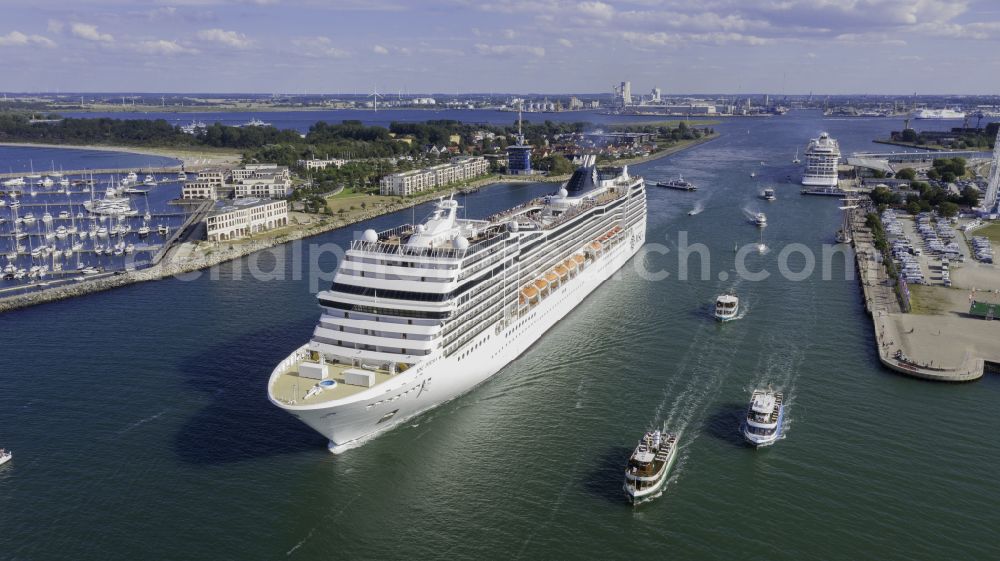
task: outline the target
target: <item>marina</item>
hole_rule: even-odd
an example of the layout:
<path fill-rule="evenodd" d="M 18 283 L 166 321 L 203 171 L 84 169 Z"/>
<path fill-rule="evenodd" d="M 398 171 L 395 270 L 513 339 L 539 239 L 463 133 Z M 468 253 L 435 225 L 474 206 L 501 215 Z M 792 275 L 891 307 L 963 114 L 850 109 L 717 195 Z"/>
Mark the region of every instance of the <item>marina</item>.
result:
<path fill-rule="evenodd" d="M 99 275 L 144 268 L 155 264 L 172 232 L 180 228 L 190 217 L 185 208 L 169 204 L 180 194 L 180 181 L 174 176 L 146 176 L 143 183 L 135 172 L 104 176 L 91 173 L 79 176 L 60 171 L 58 184 L 54 181 L 46 186 L 44 178 L 38 180 L 39 185 L 9 185 L 0 198 L 0 251 L 4 261 L 0 269 L 0 296 L 59 286 L 59 280 L 87 281 Z M 130 187 L 146 183 L 144 190 L 135 190 Z"/>

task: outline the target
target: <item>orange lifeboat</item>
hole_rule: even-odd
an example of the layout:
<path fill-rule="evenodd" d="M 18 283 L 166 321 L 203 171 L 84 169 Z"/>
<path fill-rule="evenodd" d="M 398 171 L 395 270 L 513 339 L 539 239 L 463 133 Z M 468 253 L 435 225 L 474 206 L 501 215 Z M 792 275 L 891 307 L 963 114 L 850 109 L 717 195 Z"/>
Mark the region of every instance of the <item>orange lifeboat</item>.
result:
<path fill-rule="evenodd" d="M 536 279 L 534 282 L 535 287 L 539 290 L 543 290 L 543 289 L 547 288 L 548 284 L 542 279 Z"/>
<path fill-rule="evenodd" d="M 602 248 L 602 244 L 598 241 L 594 241 L 589 244 L 590 249 L 592 249 L 596 251 L 601 249 Z"/>
<path fill-rule="evenodd" d="M 577 263 L 571 258 L 565 260 L 562 264 L 565 267 L 569 270 L 573 270 L 577 267 Z"/>
<path fill-rule="evenodd" d="M 526 299 L 530 300 L 536 297 L 538 293 L 537 289 L 533 286 L 529 285 L 520 291 L 522 300 Z"/>
<path fill-rule="evenodd" d="M 550 271 L 545 274 L 545 280 L 551 283 L 557 282 L 559 280 L 559 276 L 554 272 Z"/>
<path fill-rule="evenodd" d="M 557 275 L 561 278 L 567 276 L 569 273 L 569 269 L 562 265 L 557 265 L 554 270 Z"/>
<path fill-rule="evenodd" d="M 581 254 L 575 254 L 572 258 L 577 264 L 582 265 L 585 263 L 585 258 L 586 257 Z"/>

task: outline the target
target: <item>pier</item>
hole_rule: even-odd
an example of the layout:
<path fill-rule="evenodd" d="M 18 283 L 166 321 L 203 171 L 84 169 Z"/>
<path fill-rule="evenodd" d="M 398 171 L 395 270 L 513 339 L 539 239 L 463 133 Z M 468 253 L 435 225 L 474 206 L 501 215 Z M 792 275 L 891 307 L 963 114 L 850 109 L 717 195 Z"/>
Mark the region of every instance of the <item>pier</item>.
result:
<path fill-rule="evenodd" d="M 184 170 L 184 164 L 179 164 L 171 166 L 150 167 L 136 168 L 105 168 L 73 170 L 61 170 L 60 173 L 65 176 L 105 175 L 124 174 L 131 172 L 142 174 L 169 173 L 176 173 Z M 10 172 L 0 173 L 0 180 L 25 177 L 31 172 L 25 171 L 19 172 Z M 46 176 L 46 172 L 40 172 L 36 171 L 35 174 Z"/>
<path fill-rule="evenodd" d="M 923 340 L 915 344 L 914 328 L 904 331 L 899 320 L 905 315 L 895 289 L 894 281 L 888 276 L 880 260 L 881 255 L 874 243 L 873 235 L 866 223 L 866 212 L 863 207 L 853 211 L 852 224 L 856 262 L 859 279 L 863 292 L 865 308 L 872 318 L 875 335 L 876 348 L 881 364 L 898 373 L 921 379 L 946 382 L 964 382 L 977 380 L 983 376 L 985 369 L 985 359 L 973 355 L 972 351 L 967 351 L 959 364 L 952 366 L 935 365 L 932 361 L 924 364 L 906 357 L 905 350 L 918 343 L 922 348 L 933 348 L 934 343 L 925 346 Z"/>

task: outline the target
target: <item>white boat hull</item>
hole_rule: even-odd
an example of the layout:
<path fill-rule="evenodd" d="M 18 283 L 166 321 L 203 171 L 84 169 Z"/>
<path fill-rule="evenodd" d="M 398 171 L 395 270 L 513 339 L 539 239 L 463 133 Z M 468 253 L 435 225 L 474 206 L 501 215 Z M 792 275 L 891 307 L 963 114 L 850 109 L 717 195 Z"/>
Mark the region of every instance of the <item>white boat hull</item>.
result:
<path fill-rule="evenodd" d="M 477 350 L 460 360 L 463 353 L 456 353 L 447 358 L 438 355 L 369 390 L 333 403 L 308 406 L 287 404 L 277 400 L 269 393 L 269 400 L 328 438 L 330 452 L 337 453 L 359 446 L 371 438 L 415 416 L 461 395 L 487 380 L 524 352 L 549 329 L 581 303 L 583 299 L 623 266 L 645 242 L 646 222 L 644 218 L 632 226 L 624 243 L 619 244 L 573 279 L 544 299 L 523 317 L 498 333 L 499 324 L 486 329 L 465 348 Z M 277 366 L 270 377 L 269 388 L 280 374 L 307 350 L 307 345 L 303 345 Z"/>

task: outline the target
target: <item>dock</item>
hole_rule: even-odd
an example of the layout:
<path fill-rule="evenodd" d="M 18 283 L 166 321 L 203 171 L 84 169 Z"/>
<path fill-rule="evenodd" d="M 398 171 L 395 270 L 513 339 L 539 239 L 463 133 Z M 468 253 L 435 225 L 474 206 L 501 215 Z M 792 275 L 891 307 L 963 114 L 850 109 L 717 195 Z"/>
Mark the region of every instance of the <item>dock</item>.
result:
<path fill-rule="evenodd" d="M 178 164 L 170 166 L 133 168 L 104 168 L 72 170 L 61 170 L 60 173 L 64 176 L 83 176 L 92 174 L 97 175 L 112 175 L 116 174 L 123 175 L 133 171 L 139 174 L 172 173 L 176 173 L 184 170 L 183 164 Z M 0 180 L 25 177 L 31 172 L 25 171 L 19 172 L 10 172 L 0 173 Z M 35 173 L 43 176 L 48 175 L 44 172 L 35 171 Z"/>

